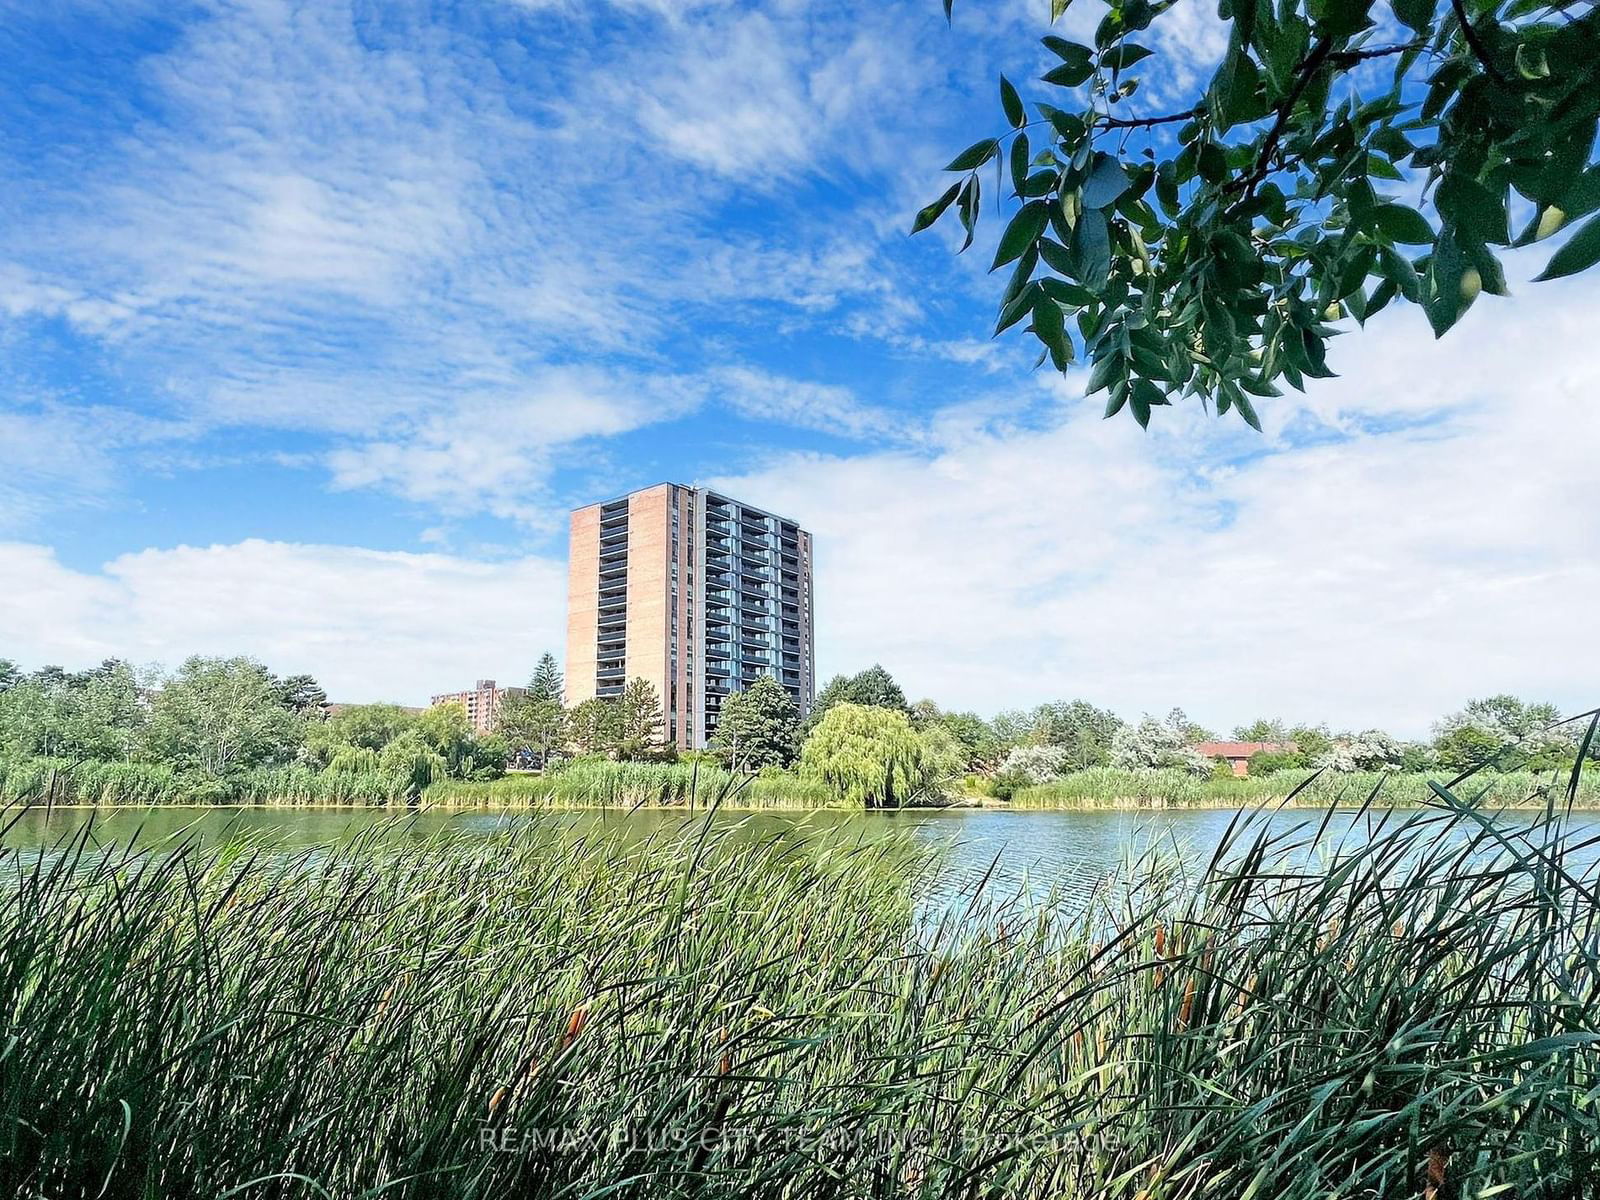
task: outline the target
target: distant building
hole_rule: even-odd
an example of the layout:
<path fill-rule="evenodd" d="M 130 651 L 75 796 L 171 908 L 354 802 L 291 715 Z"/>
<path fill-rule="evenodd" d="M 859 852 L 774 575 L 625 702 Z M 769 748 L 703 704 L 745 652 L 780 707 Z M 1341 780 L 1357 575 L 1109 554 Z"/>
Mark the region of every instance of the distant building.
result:
<path fill-rule="evenodd" d="M 565 701 L 572 706 L 594 697 L 617 697 L 633 678 L 647 679 L 662 697 L 664 740 L 684 749 L 704 747 L 715 730 L 722 700 L 769 675 L 787 690 L 803 715 L 810 710 L 814 694 L 812 539 L 797 523 L 708 490 L 665 482 L 610 501 L 579 508 L 571 514 Z"/>
<path fill-rule="evenodd" d="M 486 734 L 492 731 L 499 708 L 504 701 L 522 696 L 526 692 L 526 688 L 516 687 L 499 688 L 494 679 L 479 679 L 474 690 L 436 695 L 431 698 L 432 705 L 456 702 L 463 704 L 474 731 L 479 734 Z"/>
<path fill-rule="evenodd" d="M 1227 762 L 1236 777 L 1247 777 L 1249 758 L 1258 753 L 1293 753 L 1297 748 L 1296 743 L 1246 742 L 1199 742 L 1193 748 L 1203 756 Z"/>

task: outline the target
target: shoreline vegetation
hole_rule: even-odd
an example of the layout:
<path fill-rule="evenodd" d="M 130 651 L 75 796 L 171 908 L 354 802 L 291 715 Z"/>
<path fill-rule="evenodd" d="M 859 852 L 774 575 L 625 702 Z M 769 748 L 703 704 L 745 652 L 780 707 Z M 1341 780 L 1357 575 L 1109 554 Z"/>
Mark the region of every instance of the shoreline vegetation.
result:
<path fill-rule="evenodd" d="M 541 809 L 721 808 L 731 811 L 791 810 L 869 811 L 868 805 L 843 803 L 820 781 L 773 769 L 747 776 L 705 763 L 635 763 L 600 760 L 571 762 L 548 772 L 514 772 L 493 780 L 438 780 L 415 793 L 382 772 L 329 773 L 290 767 L 265 769 L 243 775 L 229 794 L 188 791 L 186 777 L 161 765 L 0 759 L 0 804 L 54 804 L 63 807 L 195 807 L 326 808 Z M 981 808 L 990 811 L 1062 811 L 1198 809 L 1228 810 L 1282 804 L 1306 809 L 1372 803 L 1390 809 L 1438 804 L 1433 785 L 1445 782 L 1438 774 L 1391 772 L 1318 773 L 1307 770 L 1240 778 L 1197 777 L 1180 769 L 1134 770 L 1095 768 L 1018 790 L 1009 800 L 998 800 L 956 781 L 904 809 Z M 1459 794 L 1485 807 L 1541 808 L 1551 796 L 1565 797 L 1570 771 L 1508 772 L 1475 776 Z M 1582 775 L 1570 801 L 1575 809 L 1600 809 L 1600 773 Z"/>
<path fill-rule="evenodd" d="M 535 813 L 491 835 L 387 839 L 382 825 L 291 855 L 258 853 L 253 839 L 98 843 L 86 827 L 38 850 L 0 852 L 0 994 L 12 1031 L 0 1096 L 7 1123 L 0 1182 L 7 1195 L 382 1195 L 433 1200 L 547 1195 L 845 1195 L 839 1181 L 880 1181 L 873 1194 L 1034 1200 L 1057 1196 L 1570 1195 L 1600 1174 L 1600 1120 L 1591 1089 L 1600 1072 L 1600 960 L 1593 941 L 1595 870 L 1558 810 L 1514 827 L 1446 792 L 1442 810 L 1371 816 L 1360 837 L 1288 842 L 1242 813 L 1206 867 L 1155 854 L 1129 866 L 1080 909 L 1026 903 L 987 884 L 954 906 L 921 903 L 940 859 L 908 835 L 812 825 L 751 840 L 732 822 L 690 822 L 640 842 L 612 829 L 569 830 Z"/>
<path fill-rule="evenodd" d="M 1600 743 L 1578 739 L 1584 715 L 1562 719 L 1555 705 L 1502 694 L 1478 699 L 1437 721 L 1430 742 L 1404 742 L 1378 729 L 1347 731 L 1264 718 L 1236 727 L 1227 742 L 1177 710 L 1131 722 L 1081 699 L 984 716 L 913 702 L 881 664 L 829 681 L 806 712 L 787 688 L 766 677 L 727 697 L 705 749 L 681 750 L 663 726 L 662 700 L 648 680 L 635 677 L 616 698 L 590 698 L 568 708 L 559 664 L 545 653 L 525 689 L 514 689 L 474 719 L 458 699 L 417 710 L 386 703 L 334 705 L 311 675 L 280 677 L 252 658 L 190 657 L 175 672 L 137 671 L 116 658 L 81 672 L 48 665 L 28 673 L 0 658 L 0 802 L 142 806 L 166 804 L 288 807 L 583 808 L 688 807 L 689 795 L 736 810 L 890 810 L 960 806 L 1026 809 L 1231 809 L 1264 803 L 1420 805 L 1434 801 L 1430 783 L 1479 770 L 1493 786 L 1479 798 L 1487 805 L 1537 807 L 1576 755 L 1600 759 Z M 1600 808 L 1600 786 L 1585 784 L 1576 802 Z"/>

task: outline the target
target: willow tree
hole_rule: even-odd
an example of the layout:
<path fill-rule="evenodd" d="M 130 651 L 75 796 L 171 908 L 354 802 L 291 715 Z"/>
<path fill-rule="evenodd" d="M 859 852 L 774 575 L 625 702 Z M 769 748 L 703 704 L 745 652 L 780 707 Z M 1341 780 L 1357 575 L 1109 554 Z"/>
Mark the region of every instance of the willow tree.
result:
<path fill-rule="evenodd" d="M 905 713 L 888 708 L 844 702 L 832 705 L 808 737 L 801 752 L 801 773 L 825 784 L 840 800 L 865 807 L 898 807 L 917 797 L 933 782 L 935 769 L 927 742 L 911 725 Z"/>
<path fill-rule="evenodd" d="M 1154 409 L 1190 394 L 1259 428 L 1254 401 L 1327 375 L 1326 345 L 1343 316 L 1362 322 L 1397 300 L 1422 306 L 1437 336 L 1449 330 L 1480 294 L 1508 291 L 1498 252 L 1572 231 L 1549 258 L 1540 279 L 1573 275 L 1600 261 L 1600 168 L 1594 157 L 1600 110 L 1600 17 L 1594 4 L 1520 0 L 1219 0 L 1215 12 L 1228 31 L 1227 49 L 1202 89 L 1173 106 L 1145 107 L 1143 83 L 1186 77 L 1165 67 L 1189 46 L 1169 35 L 1157 52 L 1140 39 L 1187 0 L 1111 0 L 1088 44 L 1053 35 L 1043 38 L 1052 62 L 1032 103 L 1003 75 L 998 90 L 1005 128 L 962 151 L 946 168 L 960 177 L 915 217 L 914 233 L 954 211 L 970 247 L 983 205 L 985 168 L 991 164 L 1006 218 L 991 269 L 1010 272 L 999 299 L 995 333 L 1023 325 L 1056 369 L 1087 364 L 1089 393 L 1105 392 L 1107 417 L 1127 409 L 1144 426 Z M 1051 0 L 1053 21 L 1067 12 L 1072 0 Z"/>

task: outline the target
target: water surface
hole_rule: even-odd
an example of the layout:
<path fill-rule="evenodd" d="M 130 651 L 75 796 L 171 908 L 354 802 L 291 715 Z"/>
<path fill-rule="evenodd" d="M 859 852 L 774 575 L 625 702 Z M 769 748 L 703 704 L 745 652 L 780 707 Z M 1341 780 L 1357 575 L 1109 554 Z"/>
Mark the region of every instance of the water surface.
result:
<path fill-rule="evenodd" d="M 1138 855 L 1154 850 L 1197 861 L 1209 858 L 1239 814 L 1236 810 L 1072 811 L 953 809 L 887 813 L 797 812 L 721 813 L 716 820 L 738 824 L 738 836 L 766 837 L 782 831 L 829 826 L 871 837 L 899 830 L 946 850 L 935 887 L 945 898 L 966 895 L 987 876 L 995 894 L 1080 899 Z M 159 808 L 109 810 L 38 808 L 10 815 L 14 822 L 0 840 L 8 850 L 48 849 L 92 822 L 92 836 L 103 844 L 197 839 L 208 844 L 242 833 L 271 847 L 302 848 L 330 842 L 369 826 L 388 825 L 384 837 L 426 840 L 444 831 L 489 833 L 530 816 L 525 810 L 438 810 L 418 812 L 400 820 L 387 810 L 372 808 Z M 1325 825 L 1322 845 L 1365 838 L 1368 826 L 1385 814 L 1326 813 L 1311 808 L 1252 813 L 1251 820 L 1285 842 L 1307 841 Z M 553 819 L 575 828 L 605 828 L 640 837 L 702 819 L 680 810 L 647 809 L 638 811 L 546 810 L 532 819 Z M 1600 839 L 1600 813 L 1579 813 L 1568 825 L 1577 838 Z M 1535 820 L 1532 812 L 1518 811 L 1500 816 L 1511 827 L 1524 828 Z M 1590 866 L 1600 857 L 1600 848 L 1591 844 L 1573 857 L 1574 865 Z M 1388 819 L 1396 820 L 1417 810 L 1407 810 Z"/>

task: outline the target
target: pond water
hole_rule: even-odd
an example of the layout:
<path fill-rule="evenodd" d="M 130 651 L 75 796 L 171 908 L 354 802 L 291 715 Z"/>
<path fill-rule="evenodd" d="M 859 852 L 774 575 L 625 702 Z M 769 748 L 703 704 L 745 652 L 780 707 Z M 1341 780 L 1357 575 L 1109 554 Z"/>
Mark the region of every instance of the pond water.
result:
<path fill-rule="evenodd" d="M 1102 811 L 1010 811 L 997 808 L 856 813 L 814 812 L 722 813 L 716 820 L 740 823 L 740 835 L 769 836 L 782 830 L 824 826 L 847 829 L 865 836 L 908 830 L 917 838 L 946 849 L 936 891 L 949 898 L 966 894 L 988 875 L 995 895 L 1082 897 L 1132 858 L 1152 848 L 1196 860 L 1209 858 L 1239 814 L 1233 810 Z M 373 824 L 391 824 L 386 836 L 422 840 L 443 831 L 489 832 L 529 817 L 527 811 L 421 811 L 400 821 L 382 809 L 164 808 L 109 810 L 61 808 L 11 812 L 0 841 L 9 851 L 49 848 L 93 820 L 93 835 L 102 842 L 154 841 L 191 836 L 207 843 L 242 833 L 288 849 L 326 843 Z M 701 818 L 681 811 L 653 809 L 636 811 L 547 810 L 541 815 L 577 828 L 604 827 L 642 836 Z M 1274 836 L 1293 843 L 1310 840 L 1328 815 L 1318 809 L 1287 809 L 1251 817 Z M 1574 866 L 1591 867 L 1600 857 L 1600 812 L 1574 814 L 1568 826 L 1578 841 L 1590 840 L 1571 859 Z M 1365 837 L 1365 826 L 1383 816 L 1343 811 L 1327 820 L 1322 843 Z M 1514 827 L 1525 827 L 1535 819 L 1530 811 L 1503 813 L 1500 819 Z"/>

